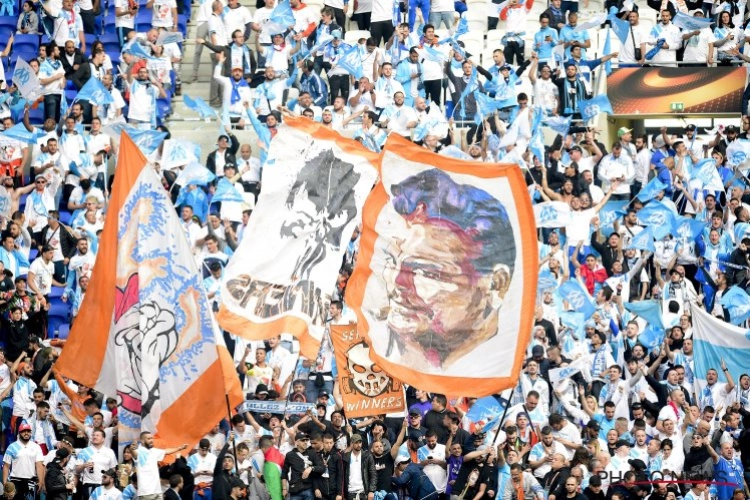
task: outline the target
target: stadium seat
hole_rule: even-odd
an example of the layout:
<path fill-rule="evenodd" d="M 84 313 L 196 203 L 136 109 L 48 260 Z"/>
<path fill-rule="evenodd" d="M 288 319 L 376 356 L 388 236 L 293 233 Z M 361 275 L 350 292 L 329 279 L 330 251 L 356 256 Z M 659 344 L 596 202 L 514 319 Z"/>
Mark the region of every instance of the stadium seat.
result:
<path fill-rule="evenodd" d="M 97 40 L 97 36 L 93 34 L 84 34 L 84 38 L 86 43 L 87 52 L 91 53 L 90 52 L 90 49 L 93 42 Z"/>
<path fill-rule="evenodd" d="M 37 52 L 39 47 L 39 41 L 40 39 L 38 35 L 22 34 L 16 34 L 14 38 L 14 42 L 13 46 L 14 50 L 19 50 L 32 51 Z"/>
<path fill-rule="evenodd" d="M 59 337 L 59 331 L 63 325 L 69 326 L 69 320 L 67 317 L 55 316 L 50 315 L 48 322 L 48 336 L 52 338 Z"/>
<path fill-rule="evenodd" d="M 64 211 L 60 211 L 59 213 L 60 219 L 59 219 L 61 223 L 68 225 L 70 224 L 70 221 L 72 217 L 71 213 L 66 210 Z"/>
<path fill-rule="evenodd" d="M 57 333 L 57 338 L 64 340 L 68 338 L 70 331 L 70 325 L 66 323 L 64 324 L 59 325 Z M 54 331 L 52 333 L 54 336 Z"/>
<path fill-rule="evenodd" d="M 119 50 L 119 38 L 116 32 L 106 32 L 99 36 L 99 40 L 103 43 L 106 49 L 108 43 L 117 44 Z"/>
<path fill-rule="evenodd" d="M 49 316 L 57 316 L 63 318 L 67 318 L 69 314 L 70 307 L 68 303 L 64 303 L 60 298 L 59 302 L 58 299 L 51 300 L 50 303 Z"/>
<path fill-rule="evenodd" d="M 50 297 L 52 299 L 58 299 L 62 297 L 64 290 L 63 288 L 59 287 L 53 287 L 51 288 Z"/>
<path fill-rule="evenodd" d="M 17 22 L 17 18 L 14 16 L 0 16 L 0 30 L 15 30 Z"/>

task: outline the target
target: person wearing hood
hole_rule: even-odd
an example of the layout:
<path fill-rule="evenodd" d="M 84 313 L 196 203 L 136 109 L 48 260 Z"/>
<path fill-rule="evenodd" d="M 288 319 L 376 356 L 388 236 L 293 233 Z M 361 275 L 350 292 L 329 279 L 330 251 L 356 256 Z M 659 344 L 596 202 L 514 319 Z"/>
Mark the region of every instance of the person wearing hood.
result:
<path fill-rule="evenodd" d="M 55 457 L 46 467 L 46 471 L 44 479 L 45 484 L 46 496 L 47 500 L 66 500 L 75 487 L 75 483 L 69 483 L 66 478 L 64 470 L 70 458 L 70 453 L 68 449 L 64 448 L 60 448 L 55 453 Z"/>

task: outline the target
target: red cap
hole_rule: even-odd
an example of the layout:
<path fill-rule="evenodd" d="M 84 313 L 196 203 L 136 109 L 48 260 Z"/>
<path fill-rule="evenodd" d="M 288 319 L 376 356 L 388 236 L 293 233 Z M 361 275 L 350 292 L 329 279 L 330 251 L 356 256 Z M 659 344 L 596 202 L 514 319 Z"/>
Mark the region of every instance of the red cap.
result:
<path fill-rule="evenodd" d="M 31 431 L 32 429 L 30 425 L 28 423 L 24 422 L 19 427 L 18 433 L 25 431 Z"/>

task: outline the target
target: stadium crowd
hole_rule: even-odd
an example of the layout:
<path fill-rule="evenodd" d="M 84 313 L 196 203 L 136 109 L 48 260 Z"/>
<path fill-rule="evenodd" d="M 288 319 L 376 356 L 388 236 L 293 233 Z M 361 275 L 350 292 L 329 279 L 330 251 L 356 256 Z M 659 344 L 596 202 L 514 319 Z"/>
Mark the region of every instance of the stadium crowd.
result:
<path fill-rule="evenodd" d="M 4 73 L 10 77 L 24 60 L 39 79 L 40 92 L 31 98 L 5 76 L 0 83 L 0 159 L 1 185 L 0 376 L 4 496 L 88 499 L 178 498 L 332 500 L 437 499 L 704 500 L 743 500 L 750 492 L 750 375 L 732 372 L 717 358 L 707 373 L 695 373 L 691 309 L 700 307 L 726 322 L 733 319 L 720 299 L 733 286 L 748 288 L 750 239 L 735 230 L 750 222 L 750 183 L 730 152 L 750 137 L 750 117 L 703 134 L 693 125 L 641 136 L 624 127 L 605 145 L 596 129 L 580 122 L 580 101 L 594 96 L 605 65 L 739 65 L 745 61 L 745 2 L 589 0 L 509 1 L 409 0 L 408 4 L 376 0 L 327 0 L 320 7 L 290 0 L 293 25 L 280 24 L 274 0 L 243 6 L 239 0 L 205 0 L 199 4 L 172 0 L 47 0 L 43 2 L 0 0 L 0 31 L 8 36 L 2 56 Z M 195 448 L 156 449 L 148 432 L 135 445 L 118 450 L 116 400 L 54 373 L 53 364 L 86 294 L 106 211 L 120 123 L 166 132 L 174 98 L 199 81 L 204 46 L 212 62 L 208 103 L 194 105 L 197 112 L 225 109 L 235 129 L 254 128 L 259 143 L 243 143 L 228 130 L 203 162 L 209 172 L 230 182 L 245 201 L 209 204 L 217 182 L 175 186 L 179 172 L 160 168 L 161 148 L 149 153 L 171 192 L 215 310 L 219 307 L 222 271 L 241 241 L 262 186 L 263 161 L 269 143 L 289 114 L 306 115 L 378 151 L 390 132 L 409 138 L 431 151 L 485 162 L 508 161 L 522 164 L 534 203 L 561 202 L 570 214 L 564 223 L 539 228 L 540 274 L 548 278 L 540 291 L 528 358 L 516 389 L 497 398 L 507 409 L 499 425 L 468 418 L 475 398 L 444 396 L 409 387 L 405 412 L 362 419 L 345 418 L 331 342 L 326 337 L 316 360 L 297 359 L 298 344 L 284 335 L 261 344 L 224 334 L 248 399 L 315 403 L 316 409 L 305 414 L 244 413 L 218 423 Z M 638 215 L 656 204 L 704 225 L 688 234 L 672 230 L 635 247 L 632 242 L 643 230 L 656 230 Z M 580 326 L 565 321 L 562 300 L 552 290 L 573 277 L 595 302 L 595 312 Z M 354 318 L 344 302 L 346 284 L 358 256 L 359 232 L 355 232 L 347 249 L 330 308 L 331 324 L 349 324 Z M 660 301 L 664 342 L 644 338 L 645 323 L 624 306 L 649 299 Z M 546 118 L 573 117 L 572 125 L 534 153 L 534 121 L 539 112 Z M 630 24 L 625 43 L 613 38 L 607 52 L 599 23 L 585 24 L 610 9 Z M 674 25 L 676 14 L 715 19 L 715 26 L 692 31 Z M 720 189 L 708 189 L 696 166 L 709 157 L 720 178 Z M 195 24 L 195 53 L 183 65 L 184 49 L 188 20 Z M 554 380 L 549 373 L 576 363 L 583 367 L 574 376 Z M 105 104 L 86 85 L 98 80 L 111 97 Z M 604 220 L 609 202 L 627 202 L 622 213 Z M 158 467 L 166 455 L 176 456 L 173 464 Z"/>

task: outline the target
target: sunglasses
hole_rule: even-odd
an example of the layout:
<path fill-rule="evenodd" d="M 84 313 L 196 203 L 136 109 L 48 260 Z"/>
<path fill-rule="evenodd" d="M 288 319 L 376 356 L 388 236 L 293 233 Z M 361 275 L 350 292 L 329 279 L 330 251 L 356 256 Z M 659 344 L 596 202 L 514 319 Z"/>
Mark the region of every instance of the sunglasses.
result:
<path fill-rule="evenodd" d="M 38 180 L 34 182 L 37 184 L 46 184 L 46 181 L 44 180 Z"/>

